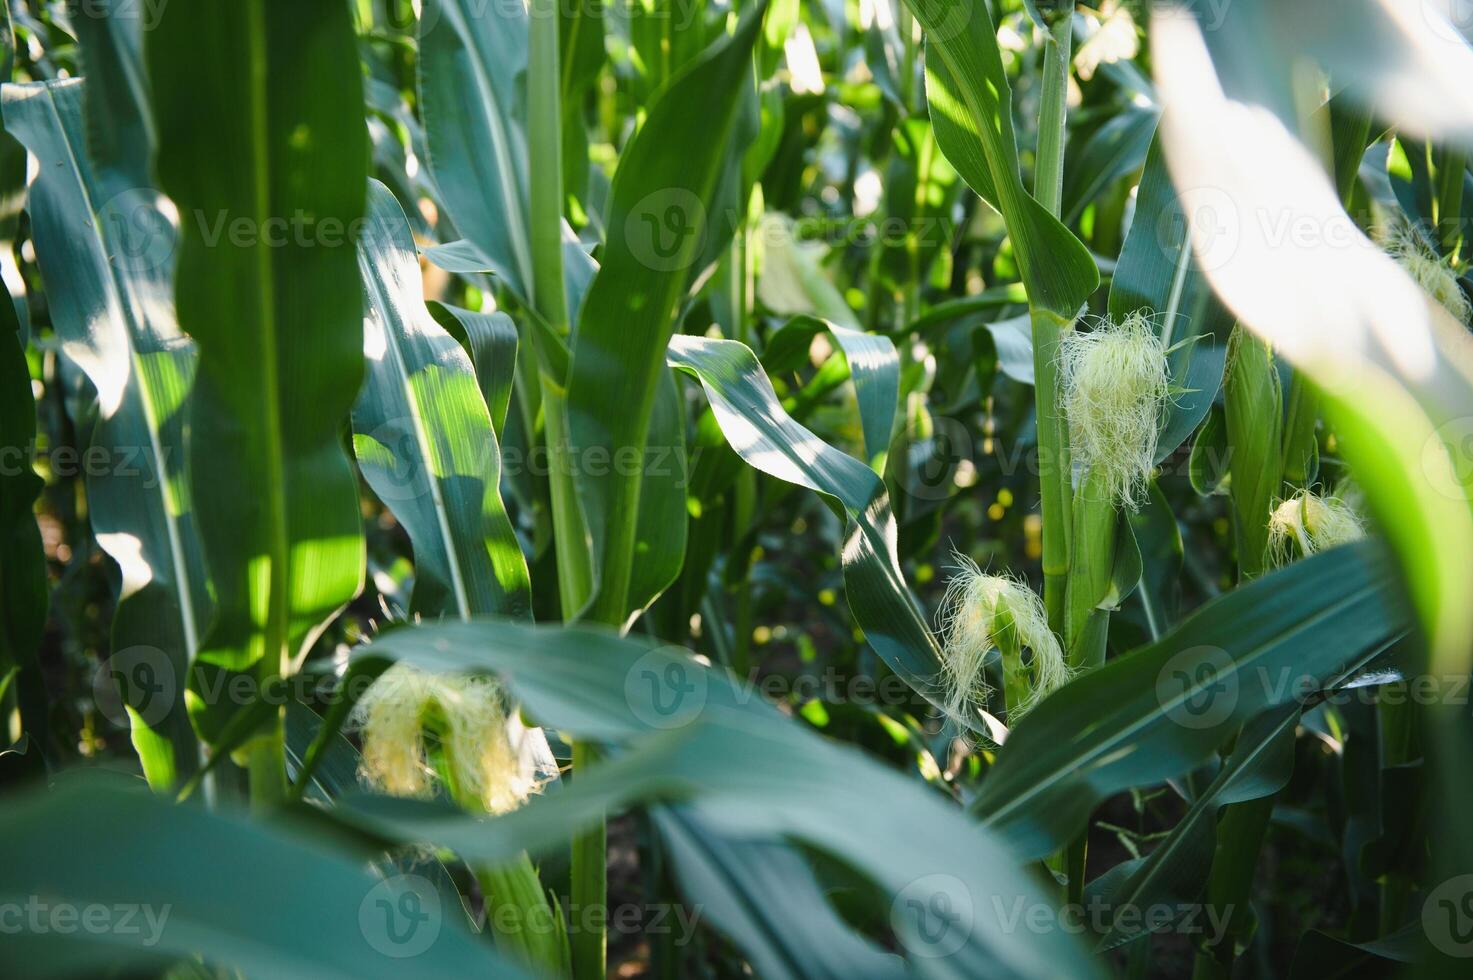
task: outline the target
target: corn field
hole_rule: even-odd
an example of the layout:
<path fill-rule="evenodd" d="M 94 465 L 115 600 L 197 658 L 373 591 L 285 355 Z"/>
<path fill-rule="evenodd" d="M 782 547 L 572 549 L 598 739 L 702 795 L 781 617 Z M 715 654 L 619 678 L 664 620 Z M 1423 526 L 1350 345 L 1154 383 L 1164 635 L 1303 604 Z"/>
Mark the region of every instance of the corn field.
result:
<path fill-rule="evenodd" d="M 311 978 L 1466 977 L 1473 959 L 1473 336 L 1473 3 L 1445 0 L 8 0 L 0 30 L 0 568 L 0 973 L 7 977 Z"/>

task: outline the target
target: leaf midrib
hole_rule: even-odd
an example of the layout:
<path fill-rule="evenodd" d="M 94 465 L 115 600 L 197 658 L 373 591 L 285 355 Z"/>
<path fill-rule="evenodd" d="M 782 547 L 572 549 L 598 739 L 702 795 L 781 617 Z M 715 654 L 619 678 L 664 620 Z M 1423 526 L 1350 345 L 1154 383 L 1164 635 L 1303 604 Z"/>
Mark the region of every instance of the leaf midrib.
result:
<path fill-rule="evenodd" d="M 184 558 L 181 532 L 169 501 L 169 483 L 164 454 L 158 438 L 158 421 L 154 413 L 152 396 L 147 375 L 143 370 L 135 339 L 137 325 L 132 305 L 122 299 L 126 293 L 118 279 L 118 272 L 108 257 L 108 245 L 103 237 L 93 199 L 82 176 L 81 162 L 77 157 L 57 106 L 54 91 L 57 82 L 47 81 L 45 85 L 46 103 L 76 179 L 78 192 L 91 218 L 92 237 L 108 269 L 108 284 L 112 299 L 124 320 L 123 338 L 128 348 L 131 377 L 135 378 L 139 387 L 139 400 L 144 417 L 156 474 L 159 496 L 174 574 L 172 580 L 180 605 L 181 627 L 184 633 L 188 658 L 193 659 L 199 648 L 199 635 L 192 595 L 189 588 L 189 570 Z M 127 398 L 126 385 L 122 397 Z"/>
<path fill-rule="evenodd" d="M 1230 763 L 1194 803 L 1164 844 L 1149 855 L 1139 872 L 1140 877 L 1121 901 L 1114 902 L 1114 907 L 1122 911 L 1112 917 L 1106 940 L 1116 934 L 1125 909 L 1134 908 L 1138 898 L 1171 856 L 1184 844 L 1188 835 L 1181 829 L 1198 822 L 1213 809 L 1214 802 L 1238 776 L 1266 754 L 1287 727 L 1297 724 L 1300 716 L 1299 712 L 1290 712 L 1282 722 L 1244 758 Z M 1106 948 L 1112 949 L 1124 944 L 1118 942 Z"/>
<path fill-rule="evenodd" d="M 478 44 L 467 23 L 457 0 L 442 0 L 442 11 L 453 20 L 456 33 L 465 47 L 482 104 L 490 110 L 486 113 L 492 138 L 491 143 L 502 178 L 497 189 L 508 212 L 508 238 L 514 251 L 518 275 L 526 292 L 529 305 L 536 306 L 532 265 L 528 247 L 520 232 L 528 226 L 521 207 L 520 182 L 509 148 L 508 121 L 503 115 L 501 102 L 497 99 Z"/>
<path fill-rule="evenodd" d="M 375 306 L 380 312 L 380 328 L 385 335 L 386 349 L 390 352 L 401 391 L 412 426 L 431 494 L 431 499 L 441 537 L 459 617 L 463 621 L 469 621 L 472 613 L 465 581 L 448 518 L 439 476 L 435 466 L 430 434 L 424 422 L 418 398 L 414 390 L 401 343 L 402 331 L 390 328 L 389 313 L 398 309 L 378 275 L 366 274 L 363 278 L 376 300 Z M 389 252 L 396 251 L 394 243 L 388 242 Z"/>
<path fill-rule="evenodd" d="M 288 654 L 287 606 L 289 594 L 286 576 L 290 545 L 286 523 L 285 478 L 282 454 L 284 442 L 281 426 L 280 383 L 277 344 L 276 294 L 271 253 L 263 238 L 255 244 L 258 284 L 261 295 L 262 384 L 267 396 L 262 400 L 265 423 L 263 430 L 266 439 L 267 511 L 269 550 L 270 601 L 268 605 L 266 645 L 262 658 L 276 656 L 277 664 L 266 664 L 272 675 L 284 670 Z M 258 228 L 264 228 L 270 216 L 269 88 L 266 19 L 263 0 L 250 0 L 247 16 L 247 44 L 250 83 L 247 87 L 252 149 L 254 210 Z"/>

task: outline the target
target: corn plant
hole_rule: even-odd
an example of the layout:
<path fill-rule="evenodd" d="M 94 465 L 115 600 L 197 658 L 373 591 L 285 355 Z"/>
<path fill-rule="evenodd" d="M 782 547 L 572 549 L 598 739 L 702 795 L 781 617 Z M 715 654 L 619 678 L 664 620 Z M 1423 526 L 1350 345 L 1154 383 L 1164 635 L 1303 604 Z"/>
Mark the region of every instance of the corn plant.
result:
<path fill-rule="evenodd" d="M 1473 27 L 1457 4 L 1425 0 L 1170 2 L 1026 0 L 239 0 L 9 0 L 0 29 L 0 529 L 0 927 L 6 975 L 973 977 L 1455 975 L 1473 951 L 1473 846 L 1466 831 L 1473 595 L 1471 193 Z"/>

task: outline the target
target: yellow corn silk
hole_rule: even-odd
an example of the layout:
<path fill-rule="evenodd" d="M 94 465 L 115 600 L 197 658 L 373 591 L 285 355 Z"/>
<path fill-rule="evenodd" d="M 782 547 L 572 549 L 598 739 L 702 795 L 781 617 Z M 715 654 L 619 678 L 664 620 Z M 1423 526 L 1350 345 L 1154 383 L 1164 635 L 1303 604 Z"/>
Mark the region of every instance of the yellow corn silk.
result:
<path fill-rule="evenodd" d="M 1333 496 L 1320 496 L 1308 491 L 1302 491 L 1276 505 L 1269 519 L 1268 562 L 1272 567 L 1282 567 L 1300 558 L 1362 538 L 1365 534 L 1364 522 L 1352 507 L 1341 498 Z"/>
<path fill-rule="evenodd" d="M 1420 287 L 1461 323 L 1467 323 L 1473 308 L 1462 288 L 1450 260 L 1439 256 L 1418 232 L 1403 222 L 1396 225 L 1382 236 L 1385 249 Z"/>
<path fill-rule="evenodd" d="M 1105 318 L 1092 330 L 1072 330 L 1060 341 L 1065 406 L 1073 456 L 1089 477 L 1084 484 L 1123 506 L 1138 502 L 1154 466 L 1159 420 L 1168 396 L 1169 378 L 1164 347 L 1151 322 L 1136 312 L 1118 324 Z"/>
<path fill-rule="evenodd" d="M 1003 654 L 1005 675 L 1025 677 L 1026 690 L 1009 693 L 1009 724 L 1014 723 L 1042 698 L 1067 683 L 1070 674 L 1060 644 L 1049 627 L 1042 601 L 1026 584 L 1009 577 L 986 574 L 969 558 L 957 554 L 958 573 L 951 579 L 941 605 L 940 620 L 947 713 L 967 730 L 967 718 L 973 718 L 990 693 L 984 671 L 985 657 L 995 646 Z M 1025 666 L 1022 662 L 1022 649 L 1031 651 L 1031 662 Z"/>
<path fill-rule="evenodd" d="M 447 781 L 457 802 L 496 814 L 517 808 L 539 787 L 538 779 L 516 744 L 520 726 L 499 683 L 489 677 L 461 674 L 430 674 L 405 664 L 395 664 L 376 681 L 355 707 L 353 722 L 361 734 L 363 751 L 359 775 L 368 785 L 396 796 L 429 796 L 438 781 Z M 438 737 L 445 771 L 439 772 L 432 763 L 426 735 Z"/>

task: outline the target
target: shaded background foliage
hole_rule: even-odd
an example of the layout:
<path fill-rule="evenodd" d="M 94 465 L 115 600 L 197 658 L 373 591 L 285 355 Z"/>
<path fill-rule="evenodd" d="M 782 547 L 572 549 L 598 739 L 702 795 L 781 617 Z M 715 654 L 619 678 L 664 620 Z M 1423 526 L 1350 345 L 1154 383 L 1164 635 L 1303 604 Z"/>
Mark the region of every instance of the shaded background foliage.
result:
<path fill-rule="evenodd" d="M 689 902 L 712 910 L 692 944 L 616 934 L 610 954 L 621 975 L 894 974 L 910 946 L 891 902 L 951 848 L 1000 894 L 1039 895 L 1056 885 L 1040 862 L 1085 834 L 1089 895 L 1194 906 L 1219 899 L 1223 868 L 1244 870 L 1252 909 L 1235 919 L 1226 954 L 1181 929 L 1147 939 L 1104 927 L 1096 966 L 1141 975 L 1284 975 L 1341 966 L 1389 974 L 1421 943 L 1422 896 L 1460 866 L 1429 830 L 1458 804 L 1430 772 L 1431 714 L 1399 705 L 1425 651 L 1467 644 L 1409 613 L 1387 556 L 1370 544 L 1301 564 L 1260 582 L 1264 509 L 1286 486 L 1348 487 L 1343 441 L 1357 418 L 1312 409 L 1292 427 L 1306 377 L 1266 347 L 1256 369 L 1228 348 L 1255 344 L 1239 299 L 1190 256 L 1191 223 L 1173 176 L 1145 2 L 1077 8 L 1058 221 L 1033 214 L 1052 5 L 1001 1 L 966 22 L 995 45 L 1018 184 L 957 141 L 977 138 L 978 119 L 935 116 L 977 81 L 935 58 L 946 27 L 943 4 L 581 2 L 559 6 L 563 242 L 552 305 L 531 228 L 526 16 L 468 2 L 362 0 L 350 4 L 363 83 L 374 253 L 360 242 L 367 286 L 402 361 L 369 363 L 358 406 L 317 420 L 323 453 L 355 462 L 366 573 L 361 590 L 323 596 L 300 656 L 307 672 L 342 671 L 352 649 L 424 663 L 446 665 L 440 638 L 498 651 L 454 663 L 503 672 L 566 765 L 568 732 L 614 747 L 610 760 L 479 836 L 435 810 L 359 795 L 352 746 L 330 730 L 340 703 L 315 691 L 283 715 L 288 772 L 317 764 L 308 798 L 336 802 L 331 855 L 289 836 L 280 868 L 322 861 L 352 890 L 350 862 L 427 840 L 449 848 L 435 872 L 479 914 L 483 895 L 466 866 L 538 849 L 544 885 L 568 897 L 567 837 L 603 809 L 625 810 L 610 823 L 610 904 Z M 1148 499 L 1119 523 L 1138 556 L 1102 638 L 1108 667 L 1040 706 L 1011 755 L 935 712 L 933 616 L 958 555 L 1042 586 L 1044 550 L 1030 291 L 1067 320 L 1079 289 L 1089 318 L 1149 308 L 1173 342 L 1173 398 Z M 155 750 L 113 696 L 109 666 L 130 592 L 116 554 L 100 545 L 97 479 L 133 462 L 111 456 L 89 475 L 103 392 L 68 343 L 67 294 L 47 266 L 24 150 L 8 135 L 1 146 L 3 270 L 34 396 L 36 509 L 50 610 L 38 639 L 31 533 L 4 543 L 5 660 L 31 749 L 0 757 L 4 779 L 89 768 L 136 776 Z M 1375 21 L 1378 3 L 1358 3 L 1331 28 L 1244 1 L 1226 27 L 1198 11 L 1229 95 L 1316 121 L 1339 198 L 1368 233 L 1394 219 L 1434 229 L 1430 247 L 1467 286 L 1466 129 L 1403 123 L 1398 105 L 1357 108 L 1354 58 L 1391 58 L 1352 29 Z M 113 200 L 152 186 L 153 94 L 137 76 L 154 24 L 59 3 L 13 2 L 16 82 L 57 82 L 82 182 Z M 579 488 L 594 549 L 615 540 L 570 608 L 568 535 L 559 535 L 553 399 L 565 396 L 573 446 L 622 445 L 609 413 L 634 395 L 653 412 L 641 472 Z M 1311 678 L 1304 711 L 1282 690 L 1205 729 L 1177 724 L 1162 708 L 1157 678 L 1184 649 L 1225 649 L 1250 687 L 1249 662 Z M 653 737 L 624 679 L 647 650 L 671 644 L 698 652 L 716 711 L 683 737 Z M 1002 933 L 938 964 L 913 956 L 905 970 L 1038 975 L 1085 965 L 1083 940 Z M 1284 52 L 1242 53 L 1265 24 L 1303 40 L 1328 74 L 1309 87 L 1314 112 L 1243 82 Z M 681 193 L 695 197 L 706 222 L 673 273 L 630 229 L 632 212 Z M 449 625 L 485 613 L 551 624 L 585 610 L 610 626 L 633 622 L 629 641 Z M 921 802 L 822 831 L 868 791 L 905 785 Z M 410 514 L 402 488 L 445 464 L 437 485 L 454 522 Z M 209 795 L 226 809 L 249 796 L 244 768 L 219 762 Z M 558 700 L 557 669 L 576 670 L 592 647 L 606 656 L 576 681 L 595 708 Z M 31 427 L 6 362 L 6 445 L 25 445 Z M 474 433 L 464 445 L 400 423 L 438 409 Z M 174 742 L 150 778 L 182 783 L 201 762 Z M 633 548 L 627 595 L 602 596 L 625 532 Z M 1263 850 L 1231 851 L 1246 807 L 1258 806 Z M 63 845 L 68 837 L 33 808 L 15 833 Z M 213 839 L 191 810 L 168 819 L 180 846 Z M 741 774 L 775 758 L 793 765 L 743 797 Z M 5 515 L 25 512 L 30 472 L 4 486 Z M 439 950 L 447 974 L 482 950 L 454 939 Z M 1144 754 L 1140 771 L 1095 759 L 1101 745 Z M 104 263 L 133 249 L 100 219 Z M 118 795 L 119 824 L 148 827 L 129 796 Z M 195 725 L 209 743 L 225 741 L 225 717 Z M 618 516 L 635 495 L 644 512 L 621 531 Z M 6 126 L 38 154 L 7 100 Z M 656 315 L 629 298 L 648 280 Z M 497 98 L 467 98 L 481 76 Z M 238 821 L 251 840 L 279 833 Z M 1301 440 L 1280 460 L 1286 426 Z M 96 836 L 76 815 L 62 829 Z"/>

